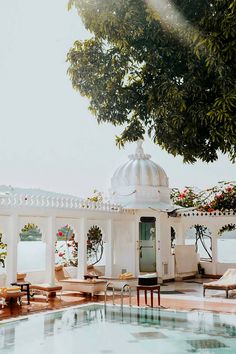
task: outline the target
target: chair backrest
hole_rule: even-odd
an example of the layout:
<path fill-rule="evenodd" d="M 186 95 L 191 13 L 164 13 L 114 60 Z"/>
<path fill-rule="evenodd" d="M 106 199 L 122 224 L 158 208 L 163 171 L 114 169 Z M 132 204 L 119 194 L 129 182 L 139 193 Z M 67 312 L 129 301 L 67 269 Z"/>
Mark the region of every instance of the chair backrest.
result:
<path fill-rule="evenodd" d="M 65 268 L 61 265 L 57 266 L 55 268 L 55 277 L 57 281 L 64 280 L 64 279 L 68 279 L 69 277 L 69 276 L 65 274 L 64 269 Z"/>
<path fill-rule="evenodd" d="M 17 281 L 20 282 L 24 282 L 27 275 L 26 273 L 17 273 Z"/>
<path fill-rule="evenodd" d="M 96 267 L 95 267 L 92 265 L 88 265 L 87 268 L 87 275 L 96 275 L 100 276 L 104 275 L 102 271 L 101 271 Z"/>
<path fill-rule="evenodd" d="M 224 280 L 228 279 L 230 280 L 235 279 L 236 281 L 236 269 L 231 269 L 233 268 L 229 269 L 223 274 L 223 276 L 219 279 L 226 279 Z"/>

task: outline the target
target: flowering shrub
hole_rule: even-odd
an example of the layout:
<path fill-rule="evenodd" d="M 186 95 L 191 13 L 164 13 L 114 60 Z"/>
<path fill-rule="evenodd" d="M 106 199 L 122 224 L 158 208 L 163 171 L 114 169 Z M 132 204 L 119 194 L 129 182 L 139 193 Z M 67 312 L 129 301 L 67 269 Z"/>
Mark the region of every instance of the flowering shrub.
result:
<path fill-rule="evenodd" d="M 231 210 L 236 211 L 236 183 L 232 182 L 220 182 L 218 186 L 215 186 L 207 190 L 199 191 L 192 187 L 186 187 L 182 192 L 177 189 L 172 189 L 171 196 L 174 203 L 183 207 L 196 207 L 197 210 L 202 211 L 211 212 L 216 211 L 224 211 Z"/>
<path fill-rule="evenodd" d="M 179 189 L 172 189 L 171 196 L 173 202 L 177 205 L 188 208 L 193 206 L 196 210 L 210 213 L 216 211 L 222 211 L 222 212 L 231 210 L 236 211 L 236 184 L 233 182 L 220 182 L 219 185 L 206 190 L 200 191 L 195 188 L 191 187 L 186 187 L 183 191 L 179 191 Z M 212 260 L 212 243 L 211 236 L 207 232 L 207 228 L 202 225 L 194 225 L 195 233 L 195 239 L 196 253 L 198 250 L 198 244 L 202 246 L 206 252 L 210 260 Z M 233 223 L 228 225 L 226 225 L 221 229 L 219 235 L 226 231 L 232 231 L 236 229 L 236 227 Z M 210 239 L 210 246 L 208 249 L 207 244 L 208 244 Z"/>
<path fill-rule="evenodd" d="M 56 264 L 60 264 L 64 266 L 75 266 L 75 268 L 78 264 L 78 243 L 75 241 L 75 237 L 74 233 L 72 229 L 69 225 L 66 225 L 57 231 L 56 253 Z"/>

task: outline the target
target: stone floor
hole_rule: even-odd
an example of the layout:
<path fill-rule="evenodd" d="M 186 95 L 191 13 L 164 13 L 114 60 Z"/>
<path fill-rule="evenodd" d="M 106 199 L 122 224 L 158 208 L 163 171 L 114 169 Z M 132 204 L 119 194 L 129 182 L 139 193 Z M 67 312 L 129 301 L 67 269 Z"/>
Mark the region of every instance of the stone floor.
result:
<path fill-rule="evenodd" d="M 179 282 L 171 282 L 161 285 L 161 307 L 168 309 L 185 310 L 189 311 L 198 310 L 218 312 L 236 314 L 236 291 L 231 291 L 228 299 L 225 298 L 225 292 L 223 291 L 207 290 L 205 299 L 202 294 L 202 279 L 195 279 Z M 33 313 L 58 309 L 74 306 L 91 302 L 104 302 L 104 295 L 95 296 L 92 300 L 88 297 L 82 295 L 78 293 L 64 292 L 61 298 L 59 297 L 52 299 L 47 303 L 44 297 L 36 295 L 31 301 L 30 305 L 27 305 L 26 299 L 24 296 L 22 307 L 15 303 L 0 310 L 0 320 L 5 319 L 12 318 Z M 132 297 L 132 305 L 137 305 L 135 290 Z M 120 295 L 115 295 L 115 303 L 120 305 Z M 128 296 L 125 296 L 124 300 L 124 304 L 128 304 L 129 302 Z M 144 306 L 144 299 L 141 295 L 141 306 Z M 108 302 L 112 302 L 111 295 L 108 295 Z M 154 306 L 157 306 L 157 300 L 154 299 Z M 210 281 L 209 279 L 204 279 L 204 283 Z"/>

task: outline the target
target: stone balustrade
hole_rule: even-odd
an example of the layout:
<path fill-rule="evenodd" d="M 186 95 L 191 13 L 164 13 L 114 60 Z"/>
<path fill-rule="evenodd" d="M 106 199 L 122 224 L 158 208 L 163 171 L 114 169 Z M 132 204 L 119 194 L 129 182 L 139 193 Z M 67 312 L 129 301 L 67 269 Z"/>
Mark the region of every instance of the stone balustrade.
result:
<path fill-rule="evenodd" d="M 14 194 L 3 196 L 0 197 L 0 208 L 13 207 L 30 207 L 45 208 L 68 209 L 86 209 L 95 211 L 116 212 L 129 213 L 130 211 L 122 208 L 120 205 L 107 202 L 92 202 L 85 199 L 72 197 L 61 197 L 41 195 L 34 195 Z"/>

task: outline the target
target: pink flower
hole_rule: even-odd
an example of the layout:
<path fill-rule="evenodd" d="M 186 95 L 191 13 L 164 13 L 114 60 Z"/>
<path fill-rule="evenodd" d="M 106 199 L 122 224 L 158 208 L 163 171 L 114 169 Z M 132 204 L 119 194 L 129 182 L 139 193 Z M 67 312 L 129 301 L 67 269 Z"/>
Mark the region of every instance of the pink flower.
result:
<path fill-rule="evenodd" d="M 66 254 L 62 252 L 58 253 L 59 258 L 60 257 L 62 257 Z"/>
<path fill-rule="evenodd" d="M 58 236 L 61 237 L 63 236 L 63 232 L 61 231 L 62 230 L 58 231 Z"/>
<path fill-rule="evenodd" d="M 208 208 L 207 212 L 208 211 L 209 212 L 213 212 L 215 210 L 212 208 Z"/>
<path fill-rule="evenodd" d="M 229 185 L 226 189 L 227 192 L 231 192 L 233 189 L 234 188 L 230 186 Z"/>
<path fill-rule="evenodd" d="M 219 194 L 215 196 L 217 197 L 215 198 L 219 199 L 223 197 L 223 195 L 221 194 Z"/>
<path fill-rule="evenodd" d="M 184 193 L 180 193 L 178 198 L 181 199 L 185 198 L 186 196 L 186 194 Z"/>

